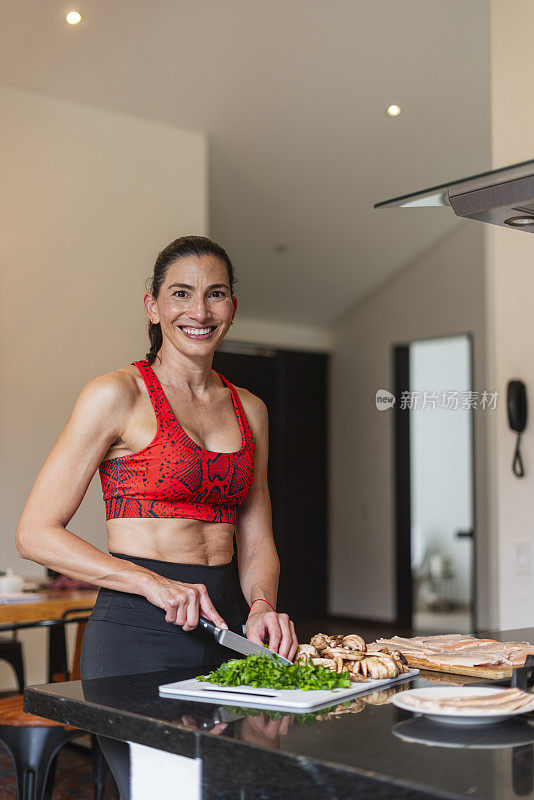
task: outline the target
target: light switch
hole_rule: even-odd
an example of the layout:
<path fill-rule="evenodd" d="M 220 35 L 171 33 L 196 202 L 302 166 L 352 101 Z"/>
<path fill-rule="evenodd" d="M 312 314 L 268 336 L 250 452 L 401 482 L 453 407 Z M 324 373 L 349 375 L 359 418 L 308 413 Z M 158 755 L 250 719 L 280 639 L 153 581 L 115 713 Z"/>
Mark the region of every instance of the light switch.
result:
<path fill-rule="evenodd" d="M 528 541 L 515 541 L 515 570 L 516 574 L 531 574 L 531 543 Z"/>

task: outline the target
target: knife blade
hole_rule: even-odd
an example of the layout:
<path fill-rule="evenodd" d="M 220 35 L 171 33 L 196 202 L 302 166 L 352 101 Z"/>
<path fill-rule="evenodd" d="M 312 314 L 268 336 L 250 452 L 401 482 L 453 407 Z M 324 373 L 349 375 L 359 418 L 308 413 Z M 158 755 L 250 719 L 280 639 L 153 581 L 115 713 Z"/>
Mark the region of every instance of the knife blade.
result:
<path fill-rule="evenodd" d="M 268 656 L 280 661 L 284 664 L 292 664 L 292 662 L 286 658 L 264 646 L 259 645 L 238 634 L 226 629 L 220 629 L 210 620 L 200 615 L 199 622 L 199 627 L 212 634 L 219 644 L 244 655 L 256 655 L 260 654 Z"/>

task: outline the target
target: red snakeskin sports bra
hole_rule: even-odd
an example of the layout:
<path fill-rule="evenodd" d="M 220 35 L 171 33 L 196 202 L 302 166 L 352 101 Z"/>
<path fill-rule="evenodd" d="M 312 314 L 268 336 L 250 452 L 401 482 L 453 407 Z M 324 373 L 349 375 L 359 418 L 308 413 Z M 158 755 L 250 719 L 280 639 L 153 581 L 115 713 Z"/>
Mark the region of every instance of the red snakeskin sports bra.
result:
<path fill-rule="evenodd" d="M 132 363 L 139 371 L 145 383 L 157 420 L 156 436 L 148 446 L 137 452 L 102 462 L 99 469 L 106 510 L 106 519 L 121 518 L 191 518 L 206 521 L 236 524 L 237 508 L 248 495 L 253 479 L 255 442 L 237 393 L 232 384 L 220 374 L 221 379 L 230 390 L 242 438 L 242 446 L 239 451 L 222 453 L 206 450 L 192 440 L 185 432 L 174 415 L 159 381 L 148 362 L 144 360 Z"/>

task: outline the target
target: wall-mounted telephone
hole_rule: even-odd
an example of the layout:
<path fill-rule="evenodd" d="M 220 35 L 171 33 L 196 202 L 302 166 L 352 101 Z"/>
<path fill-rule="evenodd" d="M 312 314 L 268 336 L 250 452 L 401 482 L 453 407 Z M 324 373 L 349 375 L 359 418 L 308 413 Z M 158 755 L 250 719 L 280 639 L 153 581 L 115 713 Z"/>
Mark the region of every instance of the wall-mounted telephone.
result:
<path fill-rule="evenodd" d="M 520 452 L 520 441 L 522 432 L 526 429 L 528 412 L 527 411 L 527 404 L 526 385 L 520 380 L 517 379 L 508 381 L 507 390 L 507 399 L 508 419 L 509 425 L 512 430 L 517 432 L 517 439 L 512 468 L 515 475 L 520 478 L 524 476 L 524 469 Z"/>

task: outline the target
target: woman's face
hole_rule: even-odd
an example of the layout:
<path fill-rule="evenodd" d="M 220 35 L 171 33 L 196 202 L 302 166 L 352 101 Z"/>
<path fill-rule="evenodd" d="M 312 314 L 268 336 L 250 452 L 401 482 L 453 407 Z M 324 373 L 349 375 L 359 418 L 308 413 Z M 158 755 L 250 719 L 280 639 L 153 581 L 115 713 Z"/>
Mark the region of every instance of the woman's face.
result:
<path fill-rule="evenodd" d="M 231 296 L 227 267 L 220 259 L 211 255 L 205 255 L 200 257 L 194 256 L 183 257 L 169 265 L 165 280 L 156 299 L 148 292 L 144 297 L 145 308 L 152 323 L 160 323 L 163 336 L 182 353 L 189 355 L 206 355 L 212 353 L 226 334 L 232 322 L 237 305 L 237 300 Z"/>

